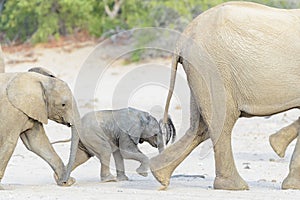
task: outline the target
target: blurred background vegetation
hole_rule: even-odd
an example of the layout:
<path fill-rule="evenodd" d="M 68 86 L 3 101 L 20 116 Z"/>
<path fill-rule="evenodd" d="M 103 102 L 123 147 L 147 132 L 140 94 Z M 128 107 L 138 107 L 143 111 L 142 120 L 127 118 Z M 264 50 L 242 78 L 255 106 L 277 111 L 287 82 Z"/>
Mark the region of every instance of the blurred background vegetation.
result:
<path fill-rule="evenodd" d="M 97 38 L 102 37 L 104 38 L 120 31 L 140 27 L 165 27 L 181 31 L 193 18 L 209 8 L 221 3 L 230 0 L 46 0 L 0 0 L 0 40 L 2 44 L 39 43 L 57 39 L 63 36 L 68 36 L 83 33 Z M 300 0 L 248 0 L 275 7 L 284 8 L 298 8 L 300 5 Z"/>

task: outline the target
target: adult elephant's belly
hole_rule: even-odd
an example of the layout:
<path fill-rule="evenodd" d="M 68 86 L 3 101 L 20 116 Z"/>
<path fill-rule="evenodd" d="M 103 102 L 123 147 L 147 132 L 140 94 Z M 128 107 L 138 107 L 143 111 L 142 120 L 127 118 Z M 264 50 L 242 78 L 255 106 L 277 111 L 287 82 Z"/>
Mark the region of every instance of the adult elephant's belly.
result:
<path fill-rule="evenodd" d="M 286 67 L 279 68 L 278 66 L 273 68 L 269 68 L 266 70 L 261 70 L 263 67 L 259 69 L 254 69 L 251 75 L 248 74 L 247 79 L 242 81 L 238 86 L 239 102 L 238 101 L 239 108 L 242 112 L 249 115 L 260 116 L 270 115 L 285 111 L 294 108 L 300 107 L 300 66 L 298 71 L 296 68 Z"/>

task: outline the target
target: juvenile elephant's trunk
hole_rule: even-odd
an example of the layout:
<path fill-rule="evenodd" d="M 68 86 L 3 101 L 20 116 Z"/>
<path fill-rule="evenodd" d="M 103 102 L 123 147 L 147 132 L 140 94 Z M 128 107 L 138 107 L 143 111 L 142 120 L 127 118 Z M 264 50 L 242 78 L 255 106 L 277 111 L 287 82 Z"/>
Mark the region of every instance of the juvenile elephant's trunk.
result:
<path fill-rule="evenodd" d="M 79 135 L 81 131 L 81 122 L 80 115 L 75 102 L 73 104 L 73 121 L 71 126 L 71 130 L 72 134 L 71 141 L 70 153 L 69 160 L 67 167 L 66 172 L 62 180 L 63 184 L 68 182 L 72 169 L 73 166 L 75 161 L 76 155 L 77 150 L 79 141 Z"/>

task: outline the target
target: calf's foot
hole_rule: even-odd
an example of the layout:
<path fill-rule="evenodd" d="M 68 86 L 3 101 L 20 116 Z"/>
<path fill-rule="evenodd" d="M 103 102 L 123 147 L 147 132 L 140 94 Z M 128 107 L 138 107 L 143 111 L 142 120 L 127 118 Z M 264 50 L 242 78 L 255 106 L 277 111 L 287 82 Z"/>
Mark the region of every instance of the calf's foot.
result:
<path fill-rule="evenodd" d="M 110 174 L 110 175 L 105 176 L 101 176 L 101 182 L 116 182 L 117 181 L 115 176 L 114 178 L 114 176 Z"/>
<path fill-rule="evenodd" d="M 117 181 L 127 181 L 130 179 L 124 174 L 120 175 L 117 175 Z"/>
<path fill-rule="evenodd" d="M 146 177 L 148 176 L 148 171 L 147 173 L 148 167 L 146 167 L 142 165 L 140 167 L 136 169 L 136 172 L 140 175 Z"/>

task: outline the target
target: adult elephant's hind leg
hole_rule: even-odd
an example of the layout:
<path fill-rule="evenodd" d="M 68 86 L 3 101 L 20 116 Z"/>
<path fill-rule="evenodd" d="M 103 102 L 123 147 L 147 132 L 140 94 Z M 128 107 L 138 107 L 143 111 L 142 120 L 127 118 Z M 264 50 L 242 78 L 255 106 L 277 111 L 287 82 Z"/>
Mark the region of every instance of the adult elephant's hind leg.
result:
<path fill-rule="evenodd" d="M 216 130 L 212 130 L 212 134 L 210 136 L 212 140 L 214 147 L 214 152 L 216 167 L 216 177 L 214 183 L 214 189 L 237 190 L 244 190 L 248 189 L 247 183 L 242 179 L 237 170 L 235 165 L 232 151 L 231 140 L 231 134 L 233 127 L 240 114 L 233 109 L 227 107 L 226 116 L 224 123 L 216 124 L 216 127 L 221 127 L 221 129 Z M 218 130 L 220 130 L 220 134 L 218 134 Z"/>
<path fill-rule="evenodd" d="M 160 154 L 150 159 L 150 168 L 153 175 L 162 185 L 161 190 L 163 190 L 167 188 L 170 182 L 170 178 L 173 172 L 176 168 L 195 148 L 202 142 L 208 138 L 207 127 L 204 123 L 202 119 L 196 103 L 191 92 L 190 113 L 190 127 L 183 137 L 179 140 L 167 148 Z"/>
<path fill-rule="evenodd" d="M 290 162 L 289 170 L 290 170 L 288 175 L 285 179 L 282 184 L 282 189 L 300 189 L 300 140 L 299 136 L 298 136 L 296 145 Z"/>

